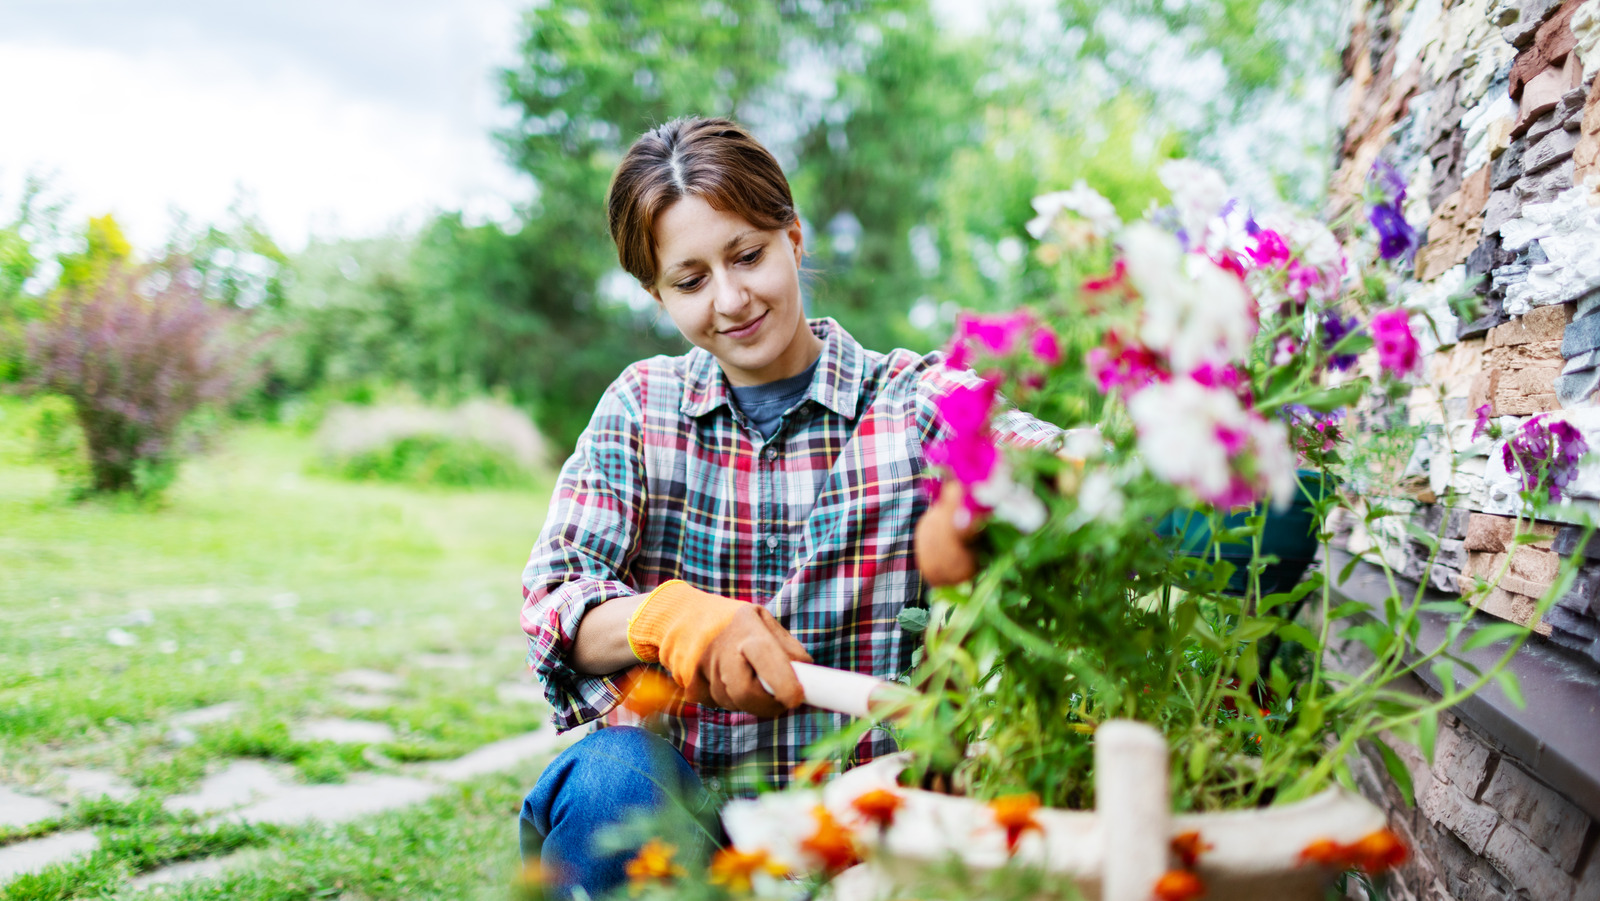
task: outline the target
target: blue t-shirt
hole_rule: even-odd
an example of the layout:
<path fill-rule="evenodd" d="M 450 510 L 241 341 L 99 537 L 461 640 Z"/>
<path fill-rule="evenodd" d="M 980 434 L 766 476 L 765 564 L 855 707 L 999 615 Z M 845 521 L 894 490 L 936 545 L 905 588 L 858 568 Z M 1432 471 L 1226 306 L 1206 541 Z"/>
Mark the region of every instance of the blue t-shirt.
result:
<path fill-rule="evenodd" d="M 771 438 L 778 428 L 783 414 L 800 401 L 806 393 L 815 375 L 820 357 L 803 372 L 794 376 L 765 384 L 743 387 L 729 386 L 735 401 L 750 423 L 765 438 Z"/>

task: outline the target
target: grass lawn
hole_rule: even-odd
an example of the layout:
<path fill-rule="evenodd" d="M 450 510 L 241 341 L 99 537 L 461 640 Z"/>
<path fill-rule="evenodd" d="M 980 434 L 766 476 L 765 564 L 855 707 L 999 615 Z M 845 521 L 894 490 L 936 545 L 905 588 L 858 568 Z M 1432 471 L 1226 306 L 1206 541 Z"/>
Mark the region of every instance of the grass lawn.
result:
<path fill-rule="evenodd" d="M 144 838 L 170 851 L 188 841 L 216 845 L 163 856 L 170 860 L 242 845 L 262 845 L 264 868 L 183 897 L 318 897 L 312 883 L 355 897 L 504 897 L 515 855 L 513 810 L 531 774 L 472 783 L 411 810 L 332 830 L 260 830 L 214 836 L 159 811 L 159 798 L 188 790 L 230 758 L 259 757 L 291 764 L 304 781 L 339 781 L 355 770 L 390 770 L 401 762 L 457 756 L 484 743 L 537 728 L 548 715 L 543 706 L 502 694 L 504 684 L 524 680 L 524 641 L 517 627 L 519 570 L 545 513 L 548 477 L 529 489 L 456 491 L 345 481 L 308 474 L 309 439 L 283 426 L 246 425 L 229 430 L 208 453 L 185 462 L 179 478 L 160 503 L 70 499 L 51 468 L 32 460 L 17 429 L 28 413 L 24 402 L 0 398 L 0 735 L 0 784 L 46 787 L 63 766 L 114 773 L 143 792 L 135 801 L 74 808 L 67 817 L 101 830 L 103 850 L 114 832 L 133 848 Z M 129 850 L 79 873 L 79 883 L 41 894 L 18 894 L 20 882 L 0 891 L 0 897 L 99 897 L 140 865 L 140 854 Z M 293 725 L 326 716 L 387 723 L 396 738 L 374 745 L 296 739 Z M 228 719 L 174 731 L 170 717 L 225 701 L 238 706 Z M 364 697 L 341 687 L 338 677 L 357 669 L 390 674 L 385 690 Z M 391 851 L 406 858 L 404 865 L 382 863 Z M 406 879 L 440 887 L 419 893 Z M 0 828 L 0 844 L 21 838 Z"/>

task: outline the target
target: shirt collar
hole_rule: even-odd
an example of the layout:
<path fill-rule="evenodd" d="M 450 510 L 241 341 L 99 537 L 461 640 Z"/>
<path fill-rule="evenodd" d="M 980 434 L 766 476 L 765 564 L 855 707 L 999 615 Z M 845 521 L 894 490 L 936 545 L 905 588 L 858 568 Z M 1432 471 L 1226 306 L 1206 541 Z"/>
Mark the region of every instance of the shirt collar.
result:
<path fill-rule="evenodd" d="M 833 318 L 810 319 L 808 324 L 814 334 L 823 340 L 823 348 L 819 357 L 816 375 L 807 391 L 806 397 L 848 419 L 855 419 L 861 387 L 863 349 Z M 679 408 L 686 416 L 699 417 L 723 405 L 732 406 L 726 380 L 714 357 L 702 348 L 695 347 L 687 355 L 684 394 Z"/>

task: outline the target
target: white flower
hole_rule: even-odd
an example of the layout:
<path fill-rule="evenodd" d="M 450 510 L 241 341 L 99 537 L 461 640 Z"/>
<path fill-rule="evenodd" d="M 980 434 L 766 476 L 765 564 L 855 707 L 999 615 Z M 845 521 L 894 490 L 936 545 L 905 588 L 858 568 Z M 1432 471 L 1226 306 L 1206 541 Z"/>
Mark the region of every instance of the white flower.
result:
<path fill-rule="evenodd" d="M 1218 427 L 1241 431 L 1248 429 L 1249 416 L 1230 392 L 1206 388 L 1187 378 L 1179 377 L 1170 382 L 1154 384 L 1135 394 L 1127 405 L 1138 430 L 1138 445 L 1143 462 L 1159 479 L 1189 488 L 1206 500 L 1227 497 L 1232 487 L 1233 472 L 1228 453 L 1218 436 Z"/>
<path fill-rule="evenodd" d="M 115 646 L 122 647 L 128 647 L 138 643 L 138 639 L 133 635 L 127 631 L 119 627 L 113 627 L 106 632 L 106 640 Z"/>
<path fill-rule="evenodd" d="M 1086 522 L 1092 520 L 1114 521 L 1120 517 L 1125 505 L 1125 498 L 1110 474 L 1103 470 L 1096 470 L 1089 473 L 1084 479 L 1078 493 L 1078 512 Z"/>
<path fill-rule="evenodd" d="M 752 799 L 734 800 L 726 804 L 721 815 L 722 824 L 732 844 L 741 852 L 748 853 L 763 850 L 774 861 L 797 873 L 812 869 L 810 858 L 801 848 L 801 843 L 814 834 L 818 826 L 813 810 L 822 803 L 821 793 L 810 790 L 792 790 L 764 794 Z"/>
<path fill-rule="evenodd" d="M 1216 170 L 1192 160 L 1180 159 L 1167 162 L 1158 169 L 1158 176 L 1170 193 L 1190 247 L 1203 247 L 1213 219 L 1219 215 L 1229 199 L 1228 187 L 1222 177 Z"/>
<path fill-rule="evenodd" d="M 1138 430 L 1138 446 L 1145 465 L 1162 480 L 1188 488 L 1205 501 L 1225 507 L 1247 502 L 1264 493 L 1280 508 L 1291 501 L 1296 490 L 1295 461 L 1286 427 L 1280 422 L 1265 420 L 1243 406 L 1231 391 L 1206 387 L 1182 376 L 1170 382 L 1154 384 L 1136 394 L 1127 405 Z M 1247 458 L 1254 462 L 1254 478 L 1245 482 L 1237 464 Z"/>
<path fill-rule="evenodd" d="M 992 510 L 996 517 L 1013 525 L 1025 534 L 1034 532 L 1044 524 L 1048 515 L 1047 509 L 1030 488 L 1015 481 L 1006 463 L 1002 460 L 997 463 L 987 478 L 981 483 L 972 486 L 972 496 L 978 503 Z"/>
<path fill-rule="evenodd" d="M 1269 213 L 1258 218 L 1258 225 L 1276 232 L 1283 237 L 1298 260 L 1318 271 L 1321 277 L 1318 283 L 1309 289 L 1315 299 L 1327 302 L 1335 299 L 1347 269 L 1346 255 L 1338 239 L 1321 223 L 1313 220 L 1276 213 Z"/>
<path fill-rule="evenodd" d="M 1128 276 L 1145 300 L 1140 337 L 1145 345 L 1166 354 L 1174 370 L 1185 373 L 1208 361 L 1237 359 L 1248 349 L 1255 325 L 1251 317 L 1249 296 L 1237 278 L 1202 256 L 1185 253 L 1172 236 L 1150 224 L 1138 223 L 1123 231 L 1121 238 Z"/>
<path fill-rule="evenodd" d="M 1070 190 L 1059 191 L 1037 196 L 1030 201 L 1037 214 L 1026 226 L 1030 235 L 1037 240 L 1041 240 L 1063 211 L 1071 211 L 1087 221 L 1096 235 L 1104 237 L 1118 230 L 1121 226 L 1121 220 L 1110 202 L 1080 179 Z"/>

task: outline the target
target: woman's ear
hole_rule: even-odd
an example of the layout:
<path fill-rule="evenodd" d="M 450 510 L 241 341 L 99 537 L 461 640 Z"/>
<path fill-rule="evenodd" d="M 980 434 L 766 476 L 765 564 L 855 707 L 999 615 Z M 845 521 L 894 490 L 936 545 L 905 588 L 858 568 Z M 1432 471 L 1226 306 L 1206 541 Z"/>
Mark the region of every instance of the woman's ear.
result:
<path fill-rule="evenodd" d="M 801 268 L 803 259 L 803 230 L 798 216 L 785 231 L 791 242 L 795 253 L 795 261 L 797 268 Z"/>
<path fill-rule="evenodd" d="M 641 288 L 651 295 L 658 305 L 664 307 L 664 303 L 657 288 L 653 284 L 642 282 L 640 284 Z"/>

